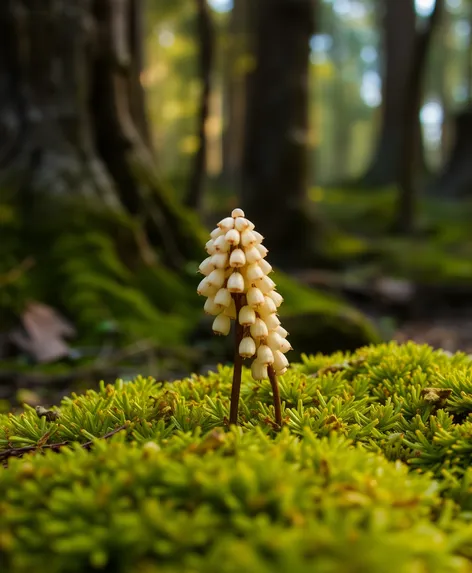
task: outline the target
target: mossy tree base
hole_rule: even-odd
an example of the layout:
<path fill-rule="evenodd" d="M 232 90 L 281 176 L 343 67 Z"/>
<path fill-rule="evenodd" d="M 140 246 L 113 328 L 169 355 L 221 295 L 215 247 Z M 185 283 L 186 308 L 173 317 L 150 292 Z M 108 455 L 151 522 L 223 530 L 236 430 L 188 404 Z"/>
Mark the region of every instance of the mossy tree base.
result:
<path fill-rule="evenodd" d="M 81 197 L 101 203 L 103 207 L 125 211 L 142 224 L 148 239 L 160 252 L 161 259 L 170 267 L 181 269 L 189 259 L 197 258 L 203 239 L 199 225 L 190 212 L 178 204 L 159 179 L 150 145 L 143 90 L 139 79 L 142 66 L 142 2 L 127 0 L 120 2 L 78 0 L 72 10 L 67 0 L 45 0 L 39 9 L 34 2 L 8 0 L 0 4 L 0 53 L 10 55 L 0 60 L 0 79 L 5 87 L 0 112 L 0 130 L 3 134 L 0 150 L 0 190 L 8 191 L 21 211 L 25 231 L 34 242 L 37 218 L 49 215 L 42 207 L 47 197 Z"/>

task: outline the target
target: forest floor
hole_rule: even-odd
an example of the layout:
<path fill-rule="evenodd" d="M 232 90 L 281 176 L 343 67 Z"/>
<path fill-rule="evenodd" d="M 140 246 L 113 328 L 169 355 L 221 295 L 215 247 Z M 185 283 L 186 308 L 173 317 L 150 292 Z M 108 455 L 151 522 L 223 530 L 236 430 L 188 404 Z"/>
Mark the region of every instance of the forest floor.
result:
<path fill-rule="evenodd" d="M 399 342 L 404 342 L 407 340 L 412 340 L 420 344 L 425 343 L 437 348 L 441 348 L 450 352 L 455 352 L 460 351 L 472 354 L 472 308 L 455 315 L 432 317 L 428 319 L 415 320 L 415 319 L 410 320 L 401 325 L 395 333 L 393 338 Z"/>

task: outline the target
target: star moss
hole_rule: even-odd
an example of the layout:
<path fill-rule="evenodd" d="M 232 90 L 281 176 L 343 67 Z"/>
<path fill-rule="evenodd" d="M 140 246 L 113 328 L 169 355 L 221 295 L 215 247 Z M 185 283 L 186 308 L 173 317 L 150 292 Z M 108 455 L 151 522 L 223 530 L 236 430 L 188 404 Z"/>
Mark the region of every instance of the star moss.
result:
<path fill-rule="evenodd" d="M 62 573 L 90 571 L 137 572 L 342 572 L 462 572 L 472 571 L 472 471 L 469 467 L 472 453 L 472 358 L 462 354 L 452 356 L 425 346 L 388 344 L 360 349 L 357 353 L 305 357 L 280 379 L 284 426 L 281 432 L 274 426 L 270 381 L 255 382 L 247 369 L 243 373 L 240 416 L 241 427 L 227 428 L 232 370 L 227 366 L 207 376 L 195 376 L 170 384 L 139 378 L 134 383 L 109 385 L 83 395 L 65 398 L 59 408 L 60 416 L 39 417 L 34 409 L 0 418 L 0 455 L 9 466 L 0 473 L 0 563 L 6 572 Z M 18 459 L 18 448 L 29 448 L 33 451 Z M 100 440 L 118 428 L 116 435 Z"/>

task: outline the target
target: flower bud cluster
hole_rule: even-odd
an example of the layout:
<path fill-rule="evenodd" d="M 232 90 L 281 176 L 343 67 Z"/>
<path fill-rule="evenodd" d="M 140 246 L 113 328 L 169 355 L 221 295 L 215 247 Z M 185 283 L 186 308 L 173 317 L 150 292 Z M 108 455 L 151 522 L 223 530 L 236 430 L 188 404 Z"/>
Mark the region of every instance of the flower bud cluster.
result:
<path fill-rule="evenodd" d="M 268 378 L 268 367 L 272 366 L 276 374 L 284 374 L 289 364 L 285 354 L 292 348 L 287 339 L 288 332 L 282 327 L 276 311 L 283 301 L 282 297 L 276 290 L 276 285 L 269 276 L 272 270 L 271 265 L 265 260 L 268 250 L 262 245 L 263 237 L 255 229 L 254 224 L 245 217 L 242 209 L 234 209 L 230 217 L 222 219 L 212 232 L 210 240 L 206 244 L 206 250 L 209 255 L 200 265 L 199 270 L 204 276 L 197 289 L 198 294 L 207 297 L 204 307 L 206 313 L 215 316 L 213 323 L 214 334 L 226 335 L 230 332 L 231 320 L 237 320 L 243 328 L 243 335 L 239 345 L 239 355 L 244 358 L 254 358 L 251 367 L 253 378 L 257 380 Z M 235 301 L 236 295 L 240 301 L 238 316 Z"/>

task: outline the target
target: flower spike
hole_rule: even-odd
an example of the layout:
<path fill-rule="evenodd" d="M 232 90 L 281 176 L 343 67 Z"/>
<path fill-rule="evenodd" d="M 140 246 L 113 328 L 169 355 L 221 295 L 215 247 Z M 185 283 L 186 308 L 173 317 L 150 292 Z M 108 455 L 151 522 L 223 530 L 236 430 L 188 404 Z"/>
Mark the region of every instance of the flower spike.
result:
<path fill-rule="evenodd" d="M 213 327 L 214 334 L 225 335 L 229 333 L 231 319 L 236 321 L 235 360 L 231 401 L 230 423 L 236 424 L 241 380 L 242 359 L 253 358 L 251 370 L 254 378 L 258 380 L 269 378 L 273 391 L 276 420 L 280 427 L 282 421 L 277 376 L 285 372 L 289 364 L 285 353 L 292 349 L 286 338 L 288 333 L 281 327 L 277 312 L 284 298 L 276 291 L 276 283 L 268 276 L 272 271 L 272 267 L 265 259 L 268 251 L 263 244 L 263 236 L 255 230 L 254 224 L 246 218 L 243 211 L 238 208 L 232 211 L 231 216 L 221 220 L 211 234 L 211 238 L 205 246 L 209 255 L 199 267 L 200 272 L 205 275 L 198 288 L 198 294 L 208 298 L 204 308 L 207 313 L 215 316 Z"/>

